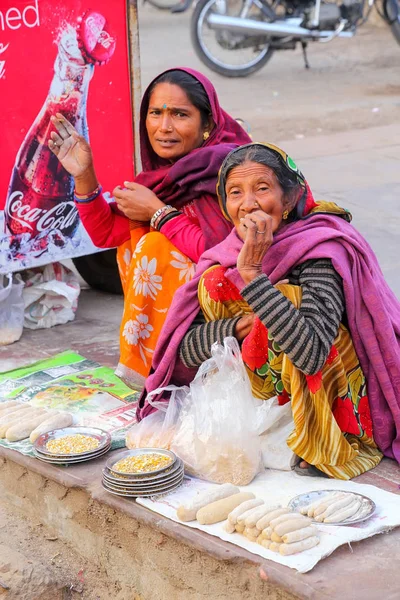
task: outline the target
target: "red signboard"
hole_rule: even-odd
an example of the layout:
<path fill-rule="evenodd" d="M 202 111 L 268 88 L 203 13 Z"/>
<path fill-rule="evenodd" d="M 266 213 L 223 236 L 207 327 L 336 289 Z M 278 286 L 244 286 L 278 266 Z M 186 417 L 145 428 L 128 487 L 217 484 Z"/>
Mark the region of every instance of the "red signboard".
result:
<path fill-rule="evenodd" d="M 73 200 L 73 181 L 49 149 L 47 143 L 53 127 L 50 122 L 51 115 L 61 111 L 89 141 L 93 151 L 96 173 L 108 198 L 116 185 L 133 178 L 133 125 L 129 61 L 126 0 L 62 0 L 1 0 L 0 7 L 0 274 L 90 253 L 95 250 L 81 224 Z"/>

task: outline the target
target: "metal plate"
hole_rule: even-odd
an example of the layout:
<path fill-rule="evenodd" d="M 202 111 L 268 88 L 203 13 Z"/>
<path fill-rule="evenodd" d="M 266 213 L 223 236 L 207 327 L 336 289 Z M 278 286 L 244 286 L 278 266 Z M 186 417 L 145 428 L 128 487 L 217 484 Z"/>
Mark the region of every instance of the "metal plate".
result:
<path fill-rule="evenodd" d="M 110 493 L 114 495 L 126 497 L 149 497 L 165 495 L 174 491 L 179 488 L 182 483 L 181 481 L 178 485 L 174 485 L 169 488 L 159 492 L 154 492 L 149 493 L 141 492 L 142 493 L 137 492 L 133 493 L 131 492 L 115 491 L 108 487 L 103 480 L 102 484 L 104 489 Z"/>
<path fill-rule="evenodd" d="M 70 465 L 87 461 L 95 459 L 102 456 L 107 453 L 111 449 L 108 447 L 93 455 L 89 456 L 78 456 L 74 458 L 63 458 L 65 459 L 48 457 L 45 455 L 41 454 L 34 450 L 33 451 L 36 458 L 41 461 L 44 462 L 57 465 Z"/>
<path fill-rule="evenodd" d="M 119 475 L 128 476 L 133 475 L 137 477 L 140 476 L 147 476 L 156 474 L 164 471 L 172 466 L 176 462 L 177 458 L 175 454 L 167 450 L 154 448 L 136 448 L 138 449 L 129 450 L 121 452 L 111 458 L 107 461 L 106 466 L 114 475 Z M 121 473 L 112 468 L 119 461 L 129 457 L 141 455 L 143 454 L 159 454 L 163 456 L 166 456 L 172 459 L 172 463 L 164 467 L 157 469 L 153 471 L 142 473 L 135 472 L 129 473 Z"/>
<path fill-rule="evenodd" d="M 184 471 L 182 470 L 177 473 L 177 474 L 170 478 L 162 482 L 158 482 L 153 484 L 144 483 L 136 484 L 127 484 L 124 482 L 114 483 L 116 482 L 110 482 L 103 474 L 103 481 L 111 488 L 116 490 L 121 489 L 128 491 L 148 491 L 155 490 L 169 486 L 174 484 L 179 480 L 183 479 L 184 475 Z"/>
<path fill-rule="evenodd" d="M 118 484 L 122 482 L 128 484 L 135 484 L 137 483 L 150 484 L 154 482 L 161 482 L 168 478 L 173 476 L 179 471 L 183 468 L 183 462 L 178 458 L 174 465 L 165 471 L 155 475 L 149 474 L 147 477 L 141 476 L 136 477 L 131 475 L 125 476 L 121 474 L 116 475 L 106 467 L 103 470 L 103 476 L 110 480 L 110 481 Z"/>
<path fill-rule="evenodd" d="M 322 500 L 324 496 L 337 492 L 352 494 L 354 496 L 362 500 L 362 503 L 357 513 L 356 513 L 351 517 L 343 521 L 336 523 L 330 523 L 318 522 L 313 519 L 313 522 L 319 525 L 332 526 L 348 526 L 365 521 L 372 516 L 376 508 L 375 503 L 369 498 L 361 494 L 350 492 L 346 492 L 343 490 L 321 490 L 317 491 L 314 491 L 297 496 L 288 503 L 288 507 L 299 513 L 301 508 L 312 503 L 320 498 Z M 367 510 L 368 507 L 368 511 L 361 517 L 359 516 L 362 511 Z"/>
<path fill-rule="evenodd" d="M 57 429 L 41 435 L 34 444 L 34 448 L 43 454 L 51 457 L 62 458 L 68 458 L 90 454 L 96 451 L 100 451 L 111 444 L 111 437 L 109 433 L 98 428 L 86 427 L 66 427 L 68 428 Z M 67 435 L 75 435 L 77 434 L 86 435 L 94 438 L 99 441 L 99 446 L 94 450 L 79 453 L 67 454 L 58 454 L 52 453 L 47 450 L 46 445 L 49 441 L 61 438 Z"/>
<path fill-rule="evenodd" d="M 73 461 L 87 459 L 101 455 L 107 452 L 111 449 L 111 444 L 100 450 L 93 451 L 87 454 L 77 454 L 72 456 L 68 455 L 51 455 L 45 454 L 38 450 L 34 448 L 35 455 L 40 457 L 46 460 L 57 461 Z"/>

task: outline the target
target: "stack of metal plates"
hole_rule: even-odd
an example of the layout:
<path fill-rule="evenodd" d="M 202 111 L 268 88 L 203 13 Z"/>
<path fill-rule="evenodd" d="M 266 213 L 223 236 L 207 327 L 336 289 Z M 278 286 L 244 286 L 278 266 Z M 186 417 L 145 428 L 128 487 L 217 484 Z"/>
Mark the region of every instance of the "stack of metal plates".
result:
<path fill-rule="evenodd" d="M 172 492 L 181 485 L 184 477 L 184 468 L 183 463 L 172 451 L 154 448 L 140 448 L 121 452 L 108 460 L 103 471 L 103 487 L 111 494 L 128 497 L 148 497 L 162 495 Z"/>
<path fill-rule="evenodd" d="M 109 451 L 111 446 L 111 437 L 109 433 L 98 428 L 86 427 L 69 427 L 51 431 L 40 436 L 34 444 L 33 451 L 36 457 L 40 460 L 49 463 L 62 465 L 79 463 L 97 458 Z"/>

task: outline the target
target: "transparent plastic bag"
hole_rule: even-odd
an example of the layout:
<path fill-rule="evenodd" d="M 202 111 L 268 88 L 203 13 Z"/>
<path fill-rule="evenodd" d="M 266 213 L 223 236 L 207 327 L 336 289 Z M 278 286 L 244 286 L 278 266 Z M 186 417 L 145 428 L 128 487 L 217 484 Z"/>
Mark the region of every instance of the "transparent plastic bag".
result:
<path fill-rule="evenodd" d="M 0 275 L 0 346 L 7 345 L 19 340 L 22 334 L 24 319 L 24 301 L 22 297 L 22 292 L 24 285 L 18 272 L 16 275 Z"/>
<path fill-rule="evenodd" d="M 164 388 L 157 389 L 147 395 L 147 399 L 150 404 L 158 410 L 143 419 L 143 420 L 136 424 L 127 432 L 126 441 L 126 445 L 129 449 L 142 448 L 157 448 L 170 449 L 175 432 L 175 429 L 182 403 L 185 401 L 190 388 L 184 387 L 168 386 Z M 168 403 L 159 401 L 152 402 L 152 398 L 160 393 L 166 391 L 170 391 L 171 395 Z"/>
<path fill-rule="evenodd" d="M 194 476 L 217 483 L 231 483 L 237 485 L 248 485 L 262 468 L 261 448 L 258 434 L 255 427 L 256 417 L 256 405 L 252 396 L 250 383 L 242 360 L 239 345 L 234 337 L 224 339 L 224 345 L 214 344 L 212 348 L 212 358 L 203 363 L 190 386 L 190 392 L 180 410 L 179 419 L 171 449 L 184 461 L 186 471 Z"/>
<path fill-rule="evenodd" d="M 291 403 L 289 402 L 280 406 L 277 397 L 273 397 L 267 400 L 256 400 L 257 404 L 257 414 L 256 429 L 260 437 L 261 447 L 264 467 L 279 470 L 291 470 L 296 458 L 295 455 L 288 446 L 286 441 L 294 428 L 294 424 Z"/>

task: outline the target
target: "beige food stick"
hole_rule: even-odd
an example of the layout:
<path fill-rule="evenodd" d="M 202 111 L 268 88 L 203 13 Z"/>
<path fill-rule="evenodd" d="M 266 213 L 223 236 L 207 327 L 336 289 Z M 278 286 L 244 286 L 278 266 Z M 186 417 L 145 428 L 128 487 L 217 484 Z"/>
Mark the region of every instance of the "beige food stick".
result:
<path fill-rule="evenodd" d="M 282 515 L 271 521 L 270 524 L 271 527 L 274 528 L 279 524 L 283 522 L 285 522 L 289 520 L 294 520 L 300 518 L 306 518 L 308 517 L 304 517 L 298 513 L 295 513 L 291 512 Z"/>
<path fill-rule="evenodd" d="M 301 529 L 310 524 L 310 520 L 304 517 L 300 517 L 296 520 L 290 520 L 286 522 L 281 523 L 274 528 L 274 532 L 281 537 L 287 533 Z"/>
<path fill-rule="evenodd" d="M 268 510 L 268 508 L 264 505 L 262 505 L 258 507 L 253 509 L 253 510 L 246 519 L 245 522 L 246 527 L 255 527 L 258 521 L 265 515 Z"/>
<path fill-rule="evenodd" d="M 297 543 L 283 544 L 280 545 L 279 551 L 281 555 L 286 556 L 298 553 L 312 548 L 319 544 L 319 539 L 317 536 L 313 536 L 298 542 Z"/>
<path fill-rule="evenodd" d="M 260 519 L 256 524 L 259 529 L 262 530 L 269 526 L 272 520 L 273 520 L 284 514 L 288 514 L 291 512 L 290 509 L 286 508 L 278 508 L 272 510 Z"/>
<path fill-rule="evenodd" d="M 180 520 L 185 522 L 195 520 L 197 512 L 206 505 L 218 500 L 231 496 L 240 492 L 239 488 L 231 484 L 223 484 L 212 490 L 199 494 L 186 504 L 179 506 L 177 510 L 177 515 Z"/>
<path fill-rule="evenodd" d="M 223 526 L 224 531 L 230 534 L 234 533 L 235 531 L 235 525 L 233 524 L 228 520 L 226 520 Z"/>
<path fill-rule="evenodd" d="M 314 517 L 319 515 L 323 513 L 329 506 L 335 503 L 340 499 L 341 499 L 344 494 L 333 494 L 331 497 L 325 500 L 321 500 L 321 502 L 318 507 L 315 508 L 314 513 Z"/>
<path fill-rule="evenodd" d="M 196 514 L 196 518 L 199 523 L 203 525 L 209 525 L 226 520 L 231 511 L 245 501 L 251 499 L 255 495 L 251 493 L 242 492 L 211 503 L 201 508 Z"/>
<path fill-rule="evenodd" d="M 32 431 L 30 435 L 30 440 L 32 444 L 43 434 L 56 429 L 60 429 L 65 427 L 69 427 L 73 422 L 73 416 L 69 413 L 59 413 L 48 418 Z"/>
<path fill-rule="evenodd" d="M 260 499 L 255 498 L 245 502 L 240 505 L 230 513 L 228 517 L 229 521 L 235 525 L 239 516 L 243 514 L 247 511 L 263 504 L 264 501 Z"/>
<path fill-rule="evenodd" d="M 283 535 L 283 542 L 288 544 L 301 541 L 309 537 L 315 536 L 317 533 L 317 529 L 313 526 L 308 526 L 303 528 Z"/>
<path fill-rule="evenodd" d="M 44 421 L 48 419 L 48 415 L 44 412 L 43 414 L 37 415 L 24 420 L 17 424 L 7 429 L 6 434 L 6 439 L 10 442 L 16 442 L 28 438 L 34 429 L 38 426 Z"/>
<path fill-rule="evenodd" d="M 352 516 L 357 513 L 360 507 L 361 503 L 358 499 L 355 499 L 352 504 L 351 504 L 342 510 L 337 512 L 332 515 L 325 518 L 323 523 L 331 524 L 338 523 L 344 521 Z"/>

